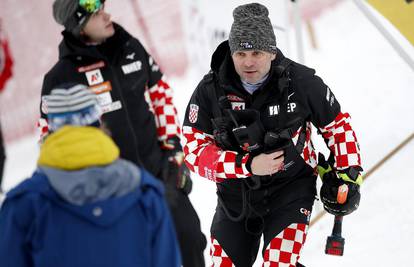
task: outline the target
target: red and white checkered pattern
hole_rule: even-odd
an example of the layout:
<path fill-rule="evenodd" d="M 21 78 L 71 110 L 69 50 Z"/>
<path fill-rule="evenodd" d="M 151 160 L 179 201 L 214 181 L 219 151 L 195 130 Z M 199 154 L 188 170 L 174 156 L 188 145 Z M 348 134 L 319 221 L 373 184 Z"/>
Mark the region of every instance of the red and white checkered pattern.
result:
<path fill-rule="evenodd" d="M 295 267 L 300 257 L 300 253 L 306 238 L 308 227 L 306 224 L 293 223 L 286 228 L 274 238 L 271 241 L 267 247 L 264 254 L 264 258 L 263 267 Z"/>
<path fill-rule="evenodd" d="M 212 260 L 212 264 L 211 267 L 235 267 L 231 260 L 227 255 L 218 242 L 214 237 L 211 237 L 211 241 L 210 254 Z"/>
<path fill-rule="evenodd" d="M 361 160 L 358 142 L 355 133 L 352 128 L 350 124 L 350 115 L 347 113 L 339 113 L 335 120 L 323 128 L 320 128 L 323 138 L 328 139 L 328 146 L 331 151 L 335 157 L 335 163 L 334 167 L 339 170 L 345 169 L 351 166 L 361 166 Z"/>
<path fill-rule="evenodd" d="M 157 126 L 157 133 L 159 141 L 164 141 L 171 137 L 180 136 L 181 131 L 178 117 L 176 108 L 173 103 L 173 91 L 165 81 L 163 76 L 163 78 L 159 80 L 157 84 L 152 87 L 148 89 L 149 99 L 146 98 L 151 111 L 154 113 Z"/>
<path fill-rule="evenodd" d="M 36 125 L 39 132 L 40 140 L 39 138 L 39 143 L 43 143 L 42 142 L 49 133 L 49 129 L 48 122 L 46 119 L 40 118 L 37 123 Z"/>
<path fill-rule="evenodd" d="M 249 155 L 247 154 L 243 156 L 241 165 L 240 167 L 236 166 L 236 158 L 237 152 L 231 151 L 224 151 L 215 145 L 214 137 L 189 126 L 183 126 L 183 149 L 185 156 L 185 161 L 189 169 L 199 175 L 215 182 L 221 182 L 225 179 L 238 178 L 245 178 L 253 175 L 246 169 L 246 164 Z"/>

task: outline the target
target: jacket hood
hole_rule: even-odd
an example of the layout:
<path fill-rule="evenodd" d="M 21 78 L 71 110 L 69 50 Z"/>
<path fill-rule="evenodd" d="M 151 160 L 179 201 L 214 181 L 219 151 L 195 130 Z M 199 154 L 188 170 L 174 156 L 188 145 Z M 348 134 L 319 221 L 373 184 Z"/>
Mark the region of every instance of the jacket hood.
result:
<path fill-rule="evenodd" d="M 59 59 L 70 57 L 75 57 L 82 56 L 100 59 L 102 59 L 103 56 L 99 49 L 107 49 L 116 48 L 115 44 L 119 44 L 125 42 L 133 37 L 119 25 L 113 22 L 115 33 L 112 37 L 108 38 L 105 42 L 99 45 L 93 46 L 87 45 L 77 38 L 71 33 L 65 30 L 62 33 L 63 37 L 64 37 L 59 46 Z"/>
<path fill-rule="evenodd" d="M 39 194 L 54 204 L 72 214 L 97 226 L 103 227 L 107 227 L 115 223 L 130 209 L 137 205 L 143 205 L 150 209 L 151 205 L 151 197 L 146 196 L 152 194 L 163 195 L 163 188 L 161 182 L 152 177 L 149 173 L 143 170 L 129 174 L 131 176 L 140 177 L 139 181 L 134 188 L 124 195 L 120 196 L 110 196 L 105 199 L 81 205 L 76 205 L 69 203 L 63 199 L 51 184 L 49 176 L 48 178 L 40 167 L 32 176 L 7 193 L 7 199 L 15 198 L 27 194 Z M 100 171 L 95 170 L 94 173 L 106 173 L 108 176 L 108 170 L 103 169 Z M 80 172 L 74 172 L 71 176 L 68 175 L 62 178 L 72 178 Z M 117 168 L 116 165 L 110 168 Z M 115 165 L 119 164 L 117 161 Z"/>
<path fill-rule="evenodd" d="M 38 167 L 47 177 L 51 185 L 62 198 L 71 204 L 78 205 L 100 201 L 113 197 L 120 197 L 134 190 L 140 182 L 140 171 L 135 165 L 125 160 L 120 159 L 109 165 L 101 167 L 93 167 L 75 171 L 66 171 L 53 168 L 43 167 Z"/>

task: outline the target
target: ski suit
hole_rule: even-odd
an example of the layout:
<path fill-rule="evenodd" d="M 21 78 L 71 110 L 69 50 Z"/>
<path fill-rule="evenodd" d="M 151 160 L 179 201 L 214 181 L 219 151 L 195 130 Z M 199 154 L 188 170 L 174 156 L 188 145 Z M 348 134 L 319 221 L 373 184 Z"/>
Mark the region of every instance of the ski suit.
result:
<path fill-rule="evenodd" d="M 59 47 L 59 60 L 51 70 L 45 75 L 42 90 L 42 96 L 47 95 L 57 86 L 66 83 L 79 83 L 87 85 L 96 93 L 102 109 L 104 113 L 102 117 L 103 124 L 110 130 L 113 139 L 120 148 L 122 158 L 129 160 L 143 167 L 156 177 L 161 179 L 162 167 L 166 154 L 161 144 L 171 138 L 179 138 L 181 132 L 176 109 L 172 101 L 172 90 L 166 82 L 158 66 L 137 39 L 133 37 L 120 26 L 114 23 L 115 34 L 100 45 L 90 46 L 86 45 L 67 31 L 63 31 L 63 39 Z M 167 195 L 175 195 L 168 199 L 178 235 L 183 258 L 184 266 L 202 266 L 205 243 L 205 236 L 201 233 L 199 219 L 187 195 L 177 188 L 170 186 L 166 183 Z M 42 101 L 40 109 L 42 118 L 39 124 L 45 134 L 48 130 L 46 118 L 47 110 L 47 105 Z"/>
<path fill-rule="evenodd" d="M 212 57 L 211 70 L 202 80 L 194 92 L 187 107 L 183 128 L 185 161 L 190 170 L 216 183 L 218 202 L 211 228 L 211 255 L 214 266 L 250 266 L 254 263 L 259 248 L 260 238 L 264 236 L 263 258 L 265 264 L 284 263 L 288 266 L 296 266 L 300 251 L 305 241 L 312 208 L 316 193 L 316 155 L 311 139 L 311 123 L 317 127 L 334 155 L 338 169 L 361 165 L 357 140 L 350 124 L 349 114 L 342 112 L 338 102 L 327 85 L 316 75 L 314 70 L 289 60 L 279 50 L 272 64 L 268 78 L 260 88 L 251 95 L 242 86 L 239 77 L 235 71 L 227 40 L 219 45 Z M 277 147 L 284 147 L 284 169 L 270 176 L 258 176 L 251 173 L 250 164 L 255 155 L 281 149 Z M 245 134 L 236 134 L 243 129 Z M 246 144 L 250 146 L 246 152 Z"/>

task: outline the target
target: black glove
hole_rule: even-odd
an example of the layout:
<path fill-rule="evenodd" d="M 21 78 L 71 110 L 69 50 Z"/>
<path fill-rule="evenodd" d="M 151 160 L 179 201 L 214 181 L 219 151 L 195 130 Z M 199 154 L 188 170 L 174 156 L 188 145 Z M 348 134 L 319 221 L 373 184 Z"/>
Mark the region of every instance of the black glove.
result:
<path fill-rule="evenodd" d="M 318 163 L 318 171 L 322 181 L 322 186 L 320 192 L 320 197 L 326 211 L 334 215 L 340 215 L 342 216 L 350 214 L 358 208 L 360 200 L 360 185 L 362 182 L 362 177 L 359 172 L 363 169 L 359 167 L 351 167 L 343 171 L 334 172 L 333 164 L 325 160 L 324 156 L 319 152 Z"/>
<path fill-rule="evenodd" d="M 162 177 L 166 185 L 175 187 L 183 191 L 187 195 L 191 192 L 192 188 L 192 182 L 190 172 L 184 162 L 184 155 L 178 137 L 173 138 L 169 139 L 163 143 L 162 147 L 164 151 L 164 156 L 162 173 Z"/>
<path fill-rule="evenodd" d="M 233 122 L 227 117 L 220 117 L 212 119 L 212 123 L 214 126 L 213 134 L 215 142 L 216 142 L 217 146 L 224 150 L 238 150 L 239 148 L 237 141 L 234 136 L 231 130 L 235 127 L 234 126 Z"/>

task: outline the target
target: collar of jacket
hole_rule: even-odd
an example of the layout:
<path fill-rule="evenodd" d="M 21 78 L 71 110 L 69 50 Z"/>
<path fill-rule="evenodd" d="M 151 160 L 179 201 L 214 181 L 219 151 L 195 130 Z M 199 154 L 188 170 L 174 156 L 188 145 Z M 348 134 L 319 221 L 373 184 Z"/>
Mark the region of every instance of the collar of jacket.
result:
<path fill-rule="evenodd" d="M 93 127 L 71 126 L 65 126 L 60 129 L 48 137 L 41 148 L 38 164 L 40 166 L 50 167 L 65 170 L 77 170 L 92 166 L 102 166 L 113 162 L 118 158 L 120 153 L 118 148 L 109 136 L 103 133 L 100 129 Z"/>
<path fill-rule="evenodd" d="M 112 37 L 108 38 L 105 42 L 99 45 L 95 45 L 89 46 L 87 45 L 77 38 L 71 33 L 66 30 L 62 31 L 63 39 L 59 46 L 59 58 L 73 57 L 82 56 L 94 58 L 98 59 L 102 59 L 103 55 L 98 49 L 103 46 L 107 46 L 119 48 L 125 43 L 132 37 L 123 27 L 113 22 L 115 33 Z"/>

